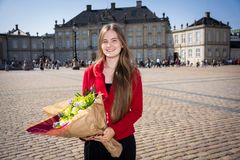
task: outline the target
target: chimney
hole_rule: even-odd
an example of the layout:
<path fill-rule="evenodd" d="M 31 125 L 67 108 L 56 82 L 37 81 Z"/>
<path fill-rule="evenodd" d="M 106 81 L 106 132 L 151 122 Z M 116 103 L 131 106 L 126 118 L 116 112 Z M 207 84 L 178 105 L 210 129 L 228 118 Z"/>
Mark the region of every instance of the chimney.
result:
<path fill-rule="evenodd" d="M 136 7 L 139 8 L 143 7 L 142 6 L 142 1 L 136 1 L 137 5 Z"/>
<path fill-rule="evenodd" d="M 163 18 L 165 18 L 165 13 L 163 13 Z"/>
<path fill-rule="evenodd" d="M 111 9 L 114 10 L 115 8 L 115 3 L 111 3 Z"/>
<path fill-rule="evenodd" d="M 18 24 L 15 25 L 16 30 L 18 30 Z"/>
<path fill-rule="evenodd" d="M 183 24 L 181 24 L 181 29 L 183 29 Z"/>
<path fill-rule="evenodd" d="M 205 12 L 205 16 L 206 18 L 210 18 L 210 12 Z"/>
<path fill-rule="evenodd" d="M 186 23 L 186 27 L 188 27 L 188 23 Z"/>
<path fill-rule="evenodd" d="M 65 19 L 63 19 L 63 24 L 65 24 Z"/>
<path fill-rule="evenodd" d="M 91 5 L 87 5 L 86 7 L 87 11 L 91 11 Z"/>

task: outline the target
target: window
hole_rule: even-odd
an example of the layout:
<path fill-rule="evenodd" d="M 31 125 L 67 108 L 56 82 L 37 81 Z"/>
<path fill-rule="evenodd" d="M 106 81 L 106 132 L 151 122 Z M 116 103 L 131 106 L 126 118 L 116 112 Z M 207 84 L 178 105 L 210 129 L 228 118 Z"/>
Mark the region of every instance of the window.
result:
<path fill-rule="evenodd" d="M 148 45 L 152 45 L 153 43 L 153 37 L 151 33 L 149 33 L 148 36 Z"/>
<path fill-rule="evenodd" d="M 151 25 L 147 25 L 147 31 L 151 33 L 153 32 L 153 29 Z"/>
<path fill-rule="evenodd" d="M 83 38 L 87 38 L 88 36 L 88 31 L 84 30 L 86 31 L 82 31 L 82 36 Z"/>
<path fill-rule="evenodd" d="M 176 35 L 175 34 L 174 39 L 175 44 L 178 44 L 178 35 Z"/>
<path fill-rule="evenodd" d="M 136 38 L 137 46 L 139 47 L 143 45 L 142 38 L 141 36 L 137 36 Z"/>
<path fill-rule="evenodd" d="M 192 57 L 192 49 L 188 49 L 188 57 Z"/>
<path fill-rule="evenodd" d="M 129 27 L 131 28 L 128 28 L 128 32 L 133 32 L 134 31 L 133 27 Z"/>
<path fill-rule="evenodd" d="M 142 27 L 137 27 L 136 32 L 142 32 Z"/>
<path fill-rule="evenodd" d="M 88 39 L 84 39 L 82 40 L 83 46 L 83 48 L 87 48 L 88 45 L 87 40 Z"/>
<path fill-rule="evenodd" d="M 22 48 L 26 49 L 27 47 L 27 41 L 26 40 L 22 40 Z"/>
<path fill-rule="evenodd" d="M 97 34 L 93 34 L 92 37 L 92 45 L 93 47 L 97 47 L 97 44 L 98 38 Z"/>
<path fill-rule="evenodd" d="M 212 52 L 210 48 L 208 48 L 208 56 L 211 57 L 212 57 Z"/>
<path fill-rule="evenodd" d="M 179 58 L 182 60 L 180 61 L 184 61 L 185 63 L 186 59 L 186 54 L 184 49 L 180 51 L 180 53 Z"/>
<path fill-rule="evenodd" d="M 76 32 L 76 36 L 79 37 L 80 37 L 81 34 L 79 30 Z"/>
<path fill-rule="evenodd" d="M 12 40 L 12 46 L 13 48 L 17 48 L 18 47 L 17 42 L 17 40 Z"/>
<path fill-rule="evenodd" d="M 196 57 L 200 57 L 200 48 L 197 48 L 196 51 Z"/>
<path fill-rule="evenodd" d="M 133 37 L 132 36 L 128 36 L 128 44 L 129 46 L 133 46 Z"/>
<path fill-rule="evenodd" d="M 192 33 L 188 33 L 188 43 L 192 43 Z"/>
<path fill-rule="evenodd" d="M 64 47 L 62 45 L 62 40 L 60 39 L 58 39 L 58 47 L 60 48 Z"/>
<path fill-rule="evenodd" d="M 168 34 L 168 43 L 171 44 L 173 43 L 173 38 L 171 34 Z"/>
<path fill-rule="evenodd" d="M 140 35 L 142 35 L 143 31 L 142 33 L 142 27 L 137 27 L 136 32 L 137 36 Z"/>
<path fill-rule="evenodd" d="M 162 29 L 160 25 L 158 26 L 157 26 L 156 30 L 157 32 L 161 32 Z"/>
<path fill-rule="evenodd" d="M 219 36 L 219 31 L 216 31 L 216 41 L 219 42 L 220 41 Z"/>
<path fill-rule="evenodd" d="M 153 59 L 153 57 L 152 50 L 149 49 L 147 53 L 148 58 Z"/>
<path fill-rule="evenodd" d="M 66 48 L 70 48 L 71 46 L 70 40 L 66 40 Z"/>
<path fill-rule="evenodd" d="M 138 63 L 143 59 L 143 55 L 141 50 L 137 50 L 136 56 Z"/>
<path fill-rule="evenodd" d="M 185 43 L 185 34 L 181 34 L 181 43 Z"/>
<path fill-rule="evenodd" d="M 67 31 L 65 34 L 67 38 L 68 37 L 70 36 L 70 32 Z"/>
<path fill-rule="evenodd" d="M 78 48 L 80 48 L 80 43 L 79 39 L 76 39 L 76 48 L 80 49 Z"/>
<path fill-rule="evenodd" d="M 227 57 L 227 52 L 225 47 L 223 50 L 223 57 Z"/>
<path fill-rule="evenodd" d="M 36 49 L 37 48 L 37 44 L 33 41 L 32 46 L 33 49 Z"/>
<path fill-rule="evenodd" d="M 156 54 L 156 58 L 162 59 L 160 58 L 162 58 L 161 55 L 160 51 L 157 51 Z"/>
<path fill-rule="evenodd" d="M 200 31 L 197 31 L 196 34 L 196 43 L 200 43 Z"/>
<path fill-rule="evenodd" d="M 53 49 L 54 47 L 53 43 L 50 43 L 49 45 L 50 49 Z"/>
<path fill-rule="evenodd" d="M 133 30 L 134 31 L 132 27 L 127 29 L 128 34 L 132 34 Z"/>
<path fill-rule="evenodd" d="M 217 50 L 216 48 L 215 53 L 216 57 L 219 57 L 220 56 L 218 48 Z"/>
<path fill-rule="evenodd" d="M 152 29 L 153 33 L 156 33 L 156 26 L 153 26 Z"/>
<path fill-rule="evenodd" d="M 225 31 L 223 34 L 223 42 L 227 42 L 227 33 Z"/>
<path fill-rule="evenodd" d="M 208 31 L 207 34 L 207 41 L 211 41 L 211 31 Z"/>
<path fill-rule="evenodd" d="M 157 44 L 160 45 L 161 43 L 161 34 L 159 33 L 158 32 L 157 36 L 156 40 L 157 38 Z"/>

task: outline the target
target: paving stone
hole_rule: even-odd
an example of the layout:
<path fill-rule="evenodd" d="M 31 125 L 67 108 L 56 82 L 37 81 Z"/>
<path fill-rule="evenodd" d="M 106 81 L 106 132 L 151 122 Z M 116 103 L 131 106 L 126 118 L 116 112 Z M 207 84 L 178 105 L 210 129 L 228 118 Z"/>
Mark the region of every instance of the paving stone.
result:
<path fill-rule="evenodd" d="M 209 67 L 203 68 L 183 67 L 179 67 L 140 69 L 142 75 L 144 104 L 144 108 L 142 118 L 135 124 L 136 132 L 135 134 L 137 146 L 137 160 L 204 160 L 211 159 L 236 160 L 240 159 L 240 92 L 239 88 L 240 82 L 240 66 L 222 66 L 215 68 Z M 0 144 L 0 159 L 9 160 L 15 160 L 20 159 L 33 160 L 44 159 L 59 160 L 64 159 L 68 160 L 83 159 L 83 142 L 76 138 L 65 138 L 31 135 L 24 131 L 30 123 L 39 121 L 47 117 L 42 112 L 42 107 L 70 98 L 77 92 L 81 92 L 82 78 L 85 68 L 75 71 L 71 69 L 61 68 L 58 70 L 45 70 L 42 72 L 37 69 L 33 71 L 9 71 L 11 72 L 0 71 L 0 131 L 1 135 Z"/>

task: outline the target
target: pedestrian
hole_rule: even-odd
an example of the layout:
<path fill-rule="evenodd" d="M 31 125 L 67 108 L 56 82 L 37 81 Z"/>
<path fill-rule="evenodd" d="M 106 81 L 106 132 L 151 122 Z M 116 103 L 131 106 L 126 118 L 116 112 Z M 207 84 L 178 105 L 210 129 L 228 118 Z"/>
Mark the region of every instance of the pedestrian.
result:
<path fill-rule="evenodd" d="M 44 70 L 44 61 L 42 57 L 41 57 L 39 61 L 40 65 L 40 70 Z"/>
<path fill-rule="evenodd" d="M 159 67 L 160 68 L 161 67 L 160 63 L 160 59 L 158 57 L 156 61 L 157 67 L 158 68 Z"/>
<path fill-rule="evenodd" d="M 95 64 L 91 65 L 85 70 L 83 80 L 83 86 L 82 91 L 84 92 L 91 89 L 94 85 L 96 92 L 102 94 L 106 115 L 107 126 L 102 135 L 98 135 L 86 138 L 84 149 L 84 156 L 85 160 L 94 160 L 92 159 L 100 160 L 104 159 L 105 160 L 114 159 L 101 143 L 103 141 L 107 141 L 114 138 L 123 145 L 123 151 L 118 159 L 125 160 L 136 160 L 136 144 L 134 134 L 135 133 L 134 124 L 142 115 L 143 102 L 142 91 L 142 84 L 140 72 L 133 63 L 134 61 L 123 33 L 119 25 L 120 24 L 112 23 L 103 26 L 100 32 L 98 44 L 99 52 L 99 57 Z"/>

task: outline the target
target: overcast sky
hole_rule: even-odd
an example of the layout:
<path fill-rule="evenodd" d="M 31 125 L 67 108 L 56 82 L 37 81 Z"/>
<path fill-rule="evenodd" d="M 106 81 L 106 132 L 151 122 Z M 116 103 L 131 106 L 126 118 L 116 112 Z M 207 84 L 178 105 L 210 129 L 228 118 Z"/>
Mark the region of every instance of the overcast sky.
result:
<path fill-rule="evenodd" d="M 17 23 L 19 28 L 25 32 L 30 32 L 31 35 L 36 35 L 36 31 L 41 35 L 48 33 L 54 33 L 54 25 L 56 20 L 60 23 L 62 23 L 62 19 L 65 19 L 66 23 L 68 21 L 86 9 L 86 5 L 91 4 L 93 9 L 101 9 L 110 8 L 112 2 L 116 2 L 116 8 L 121 7 L 132 7 L 136 6 L 136 0 L 0 0 L 0 33 L 5 33 L 14 28 Z M 171 26 L 176 26 L 176 28 L 180 28 L 181 24 L 187 25 L 185 23 L 192 24 L 196 20 L 200 19 L 204 16 L 206 11 L 210 12 L 210 16 L 215 19 L 221 21 L 226 24 L 228 21 L 232 29 L 240 29 L 240 0 L 142 0 L 142 5 L 147 7 L 153 12 L 155 12 L 158 17 L 162 17 L 163 12 L 169 17 Z"/>

